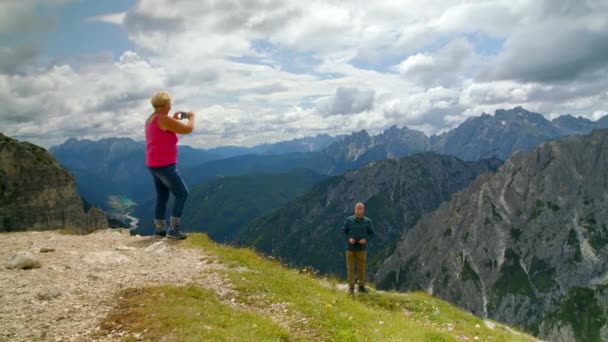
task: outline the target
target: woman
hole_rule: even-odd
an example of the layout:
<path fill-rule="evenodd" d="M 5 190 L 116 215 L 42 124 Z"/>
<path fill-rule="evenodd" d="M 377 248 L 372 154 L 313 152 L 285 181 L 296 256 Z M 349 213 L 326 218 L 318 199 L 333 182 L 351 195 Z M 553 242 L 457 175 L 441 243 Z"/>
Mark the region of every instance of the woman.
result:
<path fill-rule="evenodd" d="M 188 237 L 181 229 L 180 222 L 183 208 L 188 194 L 188 190 L 176 167 L 178 134 L 188 134 L 193 131 L 194 123 L 194 113 L 188 111 L 186 124 L 180 120 L 181 116 L 179 112 L 172 115 L 168 114 L 171 108 L 171 96 L 166 92 L 161 92 L 154 95 L 150 100 L 154 110 L 145 123 L 146 149 L 146 163 L 153 177 L 157 195 L 154 224 L 155 228 L 154 236 L 163 236 L 176 239 L 184 239 Z M 170 227 L 166 228 L 165 215 L 166 205 L 171 191 L 175 198 L 170 223 Z"/>

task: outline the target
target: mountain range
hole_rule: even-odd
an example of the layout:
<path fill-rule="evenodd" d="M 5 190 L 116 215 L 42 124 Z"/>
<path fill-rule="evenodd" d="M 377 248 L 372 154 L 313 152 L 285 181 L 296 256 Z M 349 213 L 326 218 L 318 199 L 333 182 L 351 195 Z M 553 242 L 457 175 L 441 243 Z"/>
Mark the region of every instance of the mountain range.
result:
<path fill-rule="evenodd" d="M 344 137 L 344 135 L 332 136 L 325 134 L 318 134 L 317 136 L 300 138 L 274 143 L 268 143 L 257 145 L 252 147 L 232 146 L 224 146 L 208 149 L 207 151 L 225 158 L 236 157 L 234 156 L 251 154 L 266 155 L 270 154 L 272 155 L 293 153 L 296 152 L 313 152 L 321 150 L 325 148 L 334 142 L 339 141 Z"/>
<path fill-rule="evenodd" d="M 550 121 L 541 114 L 530 112 L 520 107 L 516 107 L 510 110 L 498 109 L 494 115 L 484 114 L 478 117 L 473 117 L 468 119 L 455 129 L 438 136 L 430 137 L 433 142 L 431 150 L 443 154 L 453 155 L 465 160 L 475 160 L 492 157 L 504 160 L 511 156 L 516 151 L 528 152 L 543 142 L 557 139 L 568 135 L 589 133 L 594 129 L 608 128 L 608 116 L 595 122 L 581 117 L 575 118 L 570 115 L 564 115 Z"/>
<path fill-rule="evenodd" d="M 119 195 L 138 201 L 148 199 L 153 195 L 153 190 L 150 186 L 151 178 L 148 171 L 145 167 L 145 143 L 126 138 L 108 138 L 97 141 L 71 139 L 60 145 L 52 147 L 50 151 L 60 162 L 64 166 L 69 169 L 76 178 L 78 191 L 89 203 L 106 209 L 106 202 L 109 195 Z M 185 166 L 201 164 L 222 157 L 200 149 L 195 149 L 189 146 L 179 146 L 180 164 Z"/>
<path fill-rule="evenodd" d="M 494 174 L 485 174 L 436 210 L 426 215 L 411 229 L 406 232 L 394 251 L 382 264 L 375 277 L 378 287 L 403 291 L 424 290 L 469 310 L 478 315 L 525 327 L 543 338 L 553 341 L 608 341 L 608 210 L 608 130 L 596 130 L 591 135 L 566 137 L 557 141 L 544 143 L 529 153 L 517 152 Z"/>
<path fill-rule="evenodd" d="M 499 160 L 485 160 L 474 162 L 466 162 L 453 157 L 426 152 L 398 159 L 389 159 L 368 164 L 361 168 L 327 180 L 314 187 L 311 191 L 270 214 L 258 218 L 235 239 L 238 244 L 252 246 L 261 251 L 280 258 L 286 262 L 300 266 L 312 266 L 324 273 L 344 274 L 344 258 L 345 242 L 341 229 L 346 216 L 352 215 L 355 203 L 363 202 L 375 223 L 377 231 L 370 248 L 368 259 L 372 266 L 392 251 L 400 236 L 418 220 L 422 214 L 434 210 L 454 193 L 464 188 L 482 173 L 495 170 L 503 163 Z"/>
<path fill-rule="evenodd" d="M 196 149 L 186 146 L 180 146 L 179 167 L 190 188 L 221 177 L 242 175 L 253 172 L 263 173 L 284 172 L 297 168 L 308 168 L 319 174 L 338 175 L 376 160 L 403 157 L 417 152 L 430 151 L 455 156 L 464 160 L 478 160 L 484 158 L 496 158 L 504 160 L 517 150 L 528 151 L 544 141 L 550 141 L 569 134 L 586 134 L 596 129 L 608 127 L 608 116 L 595 122 L 581 117 L 562 116 L 550 121 L 540 114 L 530 112 L 520 107 L 509 110 L 497 110 L 494 116 L 487 114 L 470 118 L 451 131 L 429 137 L 418 131 L 394 126 L 377 135 L 371 135 L 365 130 L 333 138 L 323 135 L 248 148 L 234 147 L 225 147 L 208 150 Z M 144 164 L 144 143 L 125 138 L 111 138 L 96 141 L 69 139 L 63 144 L 50 149 L 57 159 L 75 175 L 80 193 L 93 204 L 105 208 L 108 195 L 126 196 L 138 202 L 151 199 L 153 194 L 150 178 Z M 240 153 L 263 153 L 242 155 Z"/>

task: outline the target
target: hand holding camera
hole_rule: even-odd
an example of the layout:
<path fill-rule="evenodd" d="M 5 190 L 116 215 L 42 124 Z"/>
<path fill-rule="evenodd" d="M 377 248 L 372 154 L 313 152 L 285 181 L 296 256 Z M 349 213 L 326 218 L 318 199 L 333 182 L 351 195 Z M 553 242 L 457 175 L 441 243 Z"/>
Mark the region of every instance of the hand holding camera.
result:
<path fill-rule="evenodd" d="M 194 115 L 192 114 L 194 113 L 190 112 L 181 111 L 176 113 L 175 118 L 180 120 L 187 119 L 189 119 L 188 118 L 190 114 Z"/>

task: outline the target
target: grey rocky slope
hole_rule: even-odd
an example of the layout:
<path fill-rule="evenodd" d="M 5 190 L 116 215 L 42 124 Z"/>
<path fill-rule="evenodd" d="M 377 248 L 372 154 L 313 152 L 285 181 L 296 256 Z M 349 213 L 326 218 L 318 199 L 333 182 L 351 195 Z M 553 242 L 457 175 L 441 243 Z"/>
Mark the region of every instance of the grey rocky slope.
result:
<path fill-rule="evenodd" d="M 312 266 L 323 272 L 343 274 L 345 242 L 341 230 L 345 218 L 353 213 L 354 204 L 360 201 L 366 203 L 366 214 L 375 221 L 377 233 L 370 245 L 368 258 L 371 270 L 375 261 L 383 258 L 387 252 L 392 250 L 401 234 L 418 220 L 423 213 L 436 209 L 440 203 L 449 199 L 452 194 L 462 189 L 483 172 L 496 170 L 502 162 L 497 160 L 487 160 L 475 162 L 464 162 L 454 157 L 427 152 L 399 159 L 390 159 L 368 164 L 361 168 L 323 182 L 305 195 L 289 203 L 280 209 L 256 220 L 236 239 L 238 243 L 254 247 L 263 252 L 272 254 L 299 266 Z"/>
<path fill-rule="evenodd" d="M 63 229 L 67 229 L 80 233 L 87 233 L 102 228 L 107 228 L 108 224 L 105 214 L 100 210 L 93 207 L 85 213 L 82 200 L 76 191 L 74 177 L 63 167 L 44 149 L 35 145 L 10 138 L 0 133 L 0 232 L 5 231 Z"/>
<path fill-rule="evenodd" d="M 480 315 L 525 327 L 545 338 L 555 341 L 608 341 L 608 208 L 608 130 L 598 130 L 587 136 L 574 136 L 543 144 L 528 154 L 517 153 L 504 164 L 496 174 L 485 174 L 434 212 L 427 215 L 405 234 L 392 255 L 383 264 L 376 276 L 377 286 L 386 289 L 410 290 L 423 289 Z"/>

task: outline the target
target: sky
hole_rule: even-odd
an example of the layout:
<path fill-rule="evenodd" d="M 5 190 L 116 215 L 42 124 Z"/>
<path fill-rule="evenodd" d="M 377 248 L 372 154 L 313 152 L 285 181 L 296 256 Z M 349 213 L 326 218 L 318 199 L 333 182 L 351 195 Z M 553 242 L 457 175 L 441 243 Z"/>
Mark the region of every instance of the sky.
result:
<path fill-rule="evenodd" d="M 364 129 L 374 135 L 393 125 L 420 130 L 430 135 L 454 128 L 469 117 L 520 106 L 551 119 L 566 113 L 595 120 L 608 113 L 608 0 L 425 0 L 323 1 L 255 0 L 0 0 L 0 133 L 46 147 L 60 144 L 69 138 L 96 140 L 113 136 L 144 140 L 143 123 L 151 112 L 150 97 L 158 91 L 167 91 L 173 96 L 173 109 L 196 112 L 195 132 L 180 137 L 180 143 L 202 148 L 230 145 L 249 146 L 323 134 L 346 134 Z"/>

